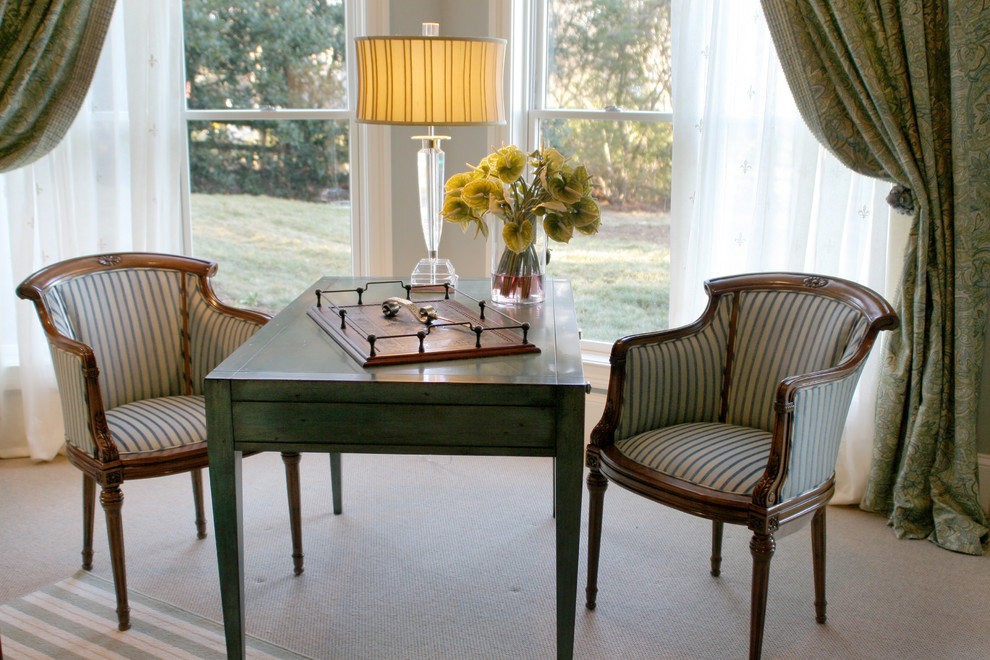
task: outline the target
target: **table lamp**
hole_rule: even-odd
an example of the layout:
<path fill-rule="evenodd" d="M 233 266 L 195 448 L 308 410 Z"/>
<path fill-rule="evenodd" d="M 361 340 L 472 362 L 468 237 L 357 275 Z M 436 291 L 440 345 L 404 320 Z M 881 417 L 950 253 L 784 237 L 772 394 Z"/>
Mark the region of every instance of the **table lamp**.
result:
<path fill-rule="evenodd" d="M 428 256 L 418 263 L 411 276 L 412 285 L 456 284 L 457 276 L 450 260 L 437 258 L 443 222 L 441 214 L 444 192 L 444 154 L 440 142 L 450 137 L 435 134 L 434 126 L 464 126 L 505 124 L 502 86 L 505 40 L 490 38 L 441 38 L 438 23 L 423 23 L 423 35 L 418 37 L 390 36 L 361 37 L 356 39 L 358 81 L 357 121 L 362 123 L 429 126 L 427 134 L 412 137 L 423 141 L 417 156 L 421 222 Z"/>

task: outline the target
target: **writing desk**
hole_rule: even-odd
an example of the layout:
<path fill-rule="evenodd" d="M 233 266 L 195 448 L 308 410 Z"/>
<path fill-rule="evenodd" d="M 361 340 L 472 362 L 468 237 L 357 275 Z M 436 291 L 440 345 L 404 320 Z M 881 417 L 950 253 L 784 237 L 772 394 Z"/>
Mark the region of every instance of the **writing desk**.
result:
<path fill-rule="evenodd" d="M 530 323 L 528 339 L 541 349 L 535 353 L 363 368 L 306 313 L 316 302 L 315 290 L 355 289 L 376 278 L 327 277 L 316 282 L 207 376 L 205 388 L 213 511 L 227 651 L 230 658 L 243 658 L 245 651 L 241 468 L 241 453 L 258 451 L 478 455 L 553 457 L 556 545 L 557 658 L 571 658 L 573 650 L 583 466 L 585 385 L 571 291 L 568 281 L 548 279 L 546 300 L 540 305 L 504 310 L 518 321 Z M 461 280 L 458 289 L 480 300 L 488 295 L 489 280 Z M 430 297 L 413 292 L 412 300 Z"/>

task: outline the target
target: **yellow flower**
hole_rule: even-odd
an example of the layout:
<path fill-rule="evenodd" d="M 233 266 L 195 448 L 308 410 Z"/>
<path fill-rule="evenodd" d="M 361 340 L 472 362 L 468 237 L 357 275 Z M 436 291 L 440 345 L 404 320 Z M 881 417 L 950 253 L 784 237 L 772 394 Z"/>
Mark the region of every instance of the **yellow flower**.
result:
<path fill-rule="evenodd" d="M 489 156 L 488 160 L 491 170 L 503 184 L 511 184 L 521 177 L 526 165 L 526 155 L 519 149 L 513 145 L 501 148 Z"/>
<path fill-rule="evenodd" d="M 499 196 L 500 190 L 498 185 L 487 179 L 476 179 L 466 184 L 461 190 L 460 195 L 464 202 L 475 209 L 489 210 L 490 206 L 490 198 Z"/>
<path fill-rule="evenodd" d="M 598 232 L 601 223 L 601 219 L 599 215 L 592 223 L 582 226 L 576 226 L 575 230 L 584 235 L 592 235 Z"/>
<path fill-rule="evenodd" d="M 460 225 L 466 231 L 472 223 L 476 228 L 475 234 L 488 235 L 488 225 L 484 218 L 489 215 L 501 221 L 503 238 L 508 249 L 517 253 L 532 249 L 535 238 L 535 222 L 541 221 L 549 239 L 568 243 L 576 232 L 587 235 L 596 233 L 601 223 L 600 209 L 592 196 L 591 178 L 584 166 L 571 167 L 566 157 L 553 147 L 545 147 L 527 155 L 513 144 L 496 150 L 469 171 L 454 175 L 445 183 L 446 196 L 442 214 L 446 220 Z M 532 168 L 532 177 L 528 182 L 524 176 L 527 164 Z"/>
<path fill-rule="evenodd" d="M 470 223 L 481 221 L 481 214 L 466 203 L 459 195 L 454 192 L 447 193 L 442 211 L 442 214 L 445 220 L 459 224 L 466 231 Z"/>
<path fill-rule="evenodd" d="M 534 227 L 529 219 L 525 219 L 520 223 L 512 222 L 508 222 L 503 226 L 502 234 L 506 247 L 516 253 L 521 253 L 534 241 Z"/>
<path fill-rule="evenodd" d="M 574 176 L 568 176 L 563 172 L 548 178 L 545 185 L 547 190 L 554 199 L 569 205 L 577 203 L 583 197 L 583 182 Z"/>
<path fill-rule="evenodd" d="M 445 190 L 448 192 L 462 188 L 468 183 L 469 183 L 477 177 L 473 171 L 471 172 L 464 172 L 456 174 L 449 178 L 445 185 Z"/>

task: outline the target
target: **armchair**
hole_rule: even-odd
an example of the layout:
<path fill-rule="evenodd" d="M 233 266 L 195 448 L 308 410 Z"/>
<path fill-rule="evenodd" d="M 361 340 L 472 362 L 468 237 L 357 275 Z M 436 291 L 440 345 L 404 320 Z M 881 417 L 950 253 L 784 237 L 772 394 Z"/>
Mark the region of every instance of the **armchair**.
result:
<path fill-rule="evenodd" d="M 227 306 L 216 298 L 210 280 L 218 268 L 215 263 L 179 256 L 144 253 L 121 253 L 70 259 L 37 271 L 18 286 L 17 295 L 34 303 L 48 341 L 53 360 L 65 424 L 67 459 L 83 472 L 83 569 L 91 569 L 96 482 L 101 485 L 100 502 L 105 512 L 120 631 L 130 628 L 121 512 L 123 500 L 122 485 L 127 480 L 191 472 L 198 539 L 206 536 L 201 471 L 208 463 L 203 380 L 209 372 L 269 320 L 264 314 Z M 302 561 L 298 453 L 283 453 L 289 502 L 295 573 L 302 573 Z M 331 457 L 332 478 L 339 480 L 339 455 Z M 339 513 L 339 482 L 334 482 L 335 512 Z"/>
<path fill-rule="evenodd" d="M 753 533 L 750 548 L 752 556 L 750 659 L 761 656 L 770 561 L 775 551 L 775 535 L 781 526 L 810 515 L 817 622 L 825 622 L 825 508 L 834 491 L 834 470 L 843 427 L 858 378 L 879 331 L 897 328 L 898 320 L 890 305 L 873 291 L 845 280 L 791 273 L 768 273 L 717 278 L 704 283 L 710 300 L 701 318 L 686 327 L 622 338 L 613 345 L 609 387 L 604 415 L 593 431 L 587 453 L 589 505 L 587 608 L 595 609 L 604 495 L 609 481 L 675 509 L 712 520 L 711 575 L 720 575 L 723 523 L 746 525 Z"/>

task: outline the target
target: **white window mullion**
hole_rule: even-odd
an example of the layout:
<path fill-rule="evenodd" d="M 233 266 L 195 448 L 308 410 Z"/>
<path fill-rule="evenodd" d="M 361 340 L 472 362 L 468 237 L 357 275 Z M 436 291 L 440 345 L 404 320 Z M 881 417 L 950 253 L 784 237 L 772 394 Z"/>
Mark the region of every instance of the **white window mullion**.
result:
<path fill-rule="evenodd" d="M 348 93 L 350 125 L 351 200 L 352 222 L 352 268 L 355 275 L 376 276 L 392 272 L 391 131 L 385 126 L 359 124 L 353 119 L 357 89 L 357 59 L 354 50 L 354 37 L 389 33 L 389 0 L 368 0 L 348 4 L 348 44 Z"/>

